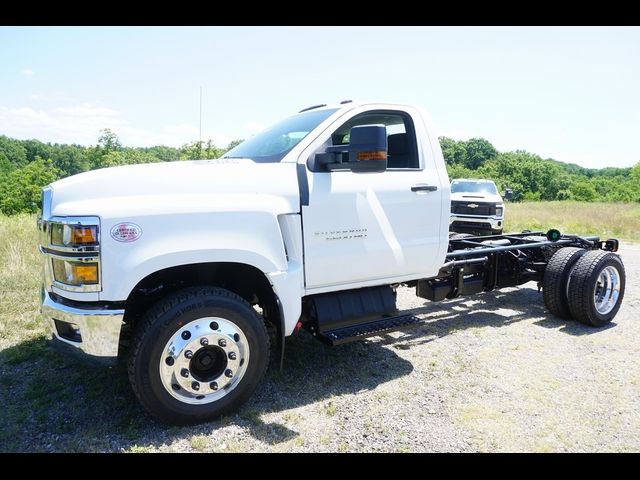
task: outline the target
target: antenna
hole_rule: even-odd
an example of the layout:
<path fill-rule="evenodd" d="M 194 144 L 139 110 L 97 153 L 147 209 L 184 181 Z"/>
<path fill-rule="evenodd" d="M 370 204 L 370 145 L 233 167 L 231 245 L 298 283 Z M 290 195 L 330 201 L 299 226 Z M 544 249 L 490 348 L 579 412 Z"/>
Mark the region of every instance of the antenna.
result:
<path fill-rule="evenodd" d="M 200 86 L 200 96 L 199 115 L 199 142 L 201 145 L 202 139 L 202 86 Z"/>

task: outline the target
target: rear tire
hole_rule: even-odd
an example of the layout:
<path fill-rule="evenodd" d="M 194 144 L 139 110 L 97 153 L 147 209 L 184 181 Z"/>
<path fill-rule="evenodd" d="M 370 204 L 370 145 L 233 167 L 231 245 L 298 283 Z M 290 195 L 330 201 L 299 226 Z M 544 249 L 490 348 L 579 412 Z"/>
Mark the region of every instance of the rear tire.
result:
<path fill-rule="evenodd" d="M 178 291 L 155 304 L 146 314 L 136 329 L 128 367 L 129 378 L 135 395 L 148 411 L 163 422 L 179 425 L 193 424 L 211 420 L 236 409 L 250 397 L 265 374 L 269 361 L 269 340 L 264 322 L 247 302 L 233 292 L 219 288 L 195 287 Z"/>
<path fill-rule="evenodd" d="M 565 247 L 556 251 L 550 259 L 547 265 L 543 280 L 543 297 L 545 305 L 550 312 L 557 317 L 564 319 L 571 319 L 571 315 L 567 295 L 567 284 L 570 278 L 571 273 L 576 263 L 587 251 L 583 249 L 574 247 Z"/>
<path fill-rule="evenodd" d="M 612 252 L 598 251 L 589 251 L 579 259 L 571 275 L 568 291 L 568 303 L 573 318 L 588 326 L 601 327 L 610 322 L 618 312 L 624 295 L 626 280 L 624 266 L 620 257 Z"/>

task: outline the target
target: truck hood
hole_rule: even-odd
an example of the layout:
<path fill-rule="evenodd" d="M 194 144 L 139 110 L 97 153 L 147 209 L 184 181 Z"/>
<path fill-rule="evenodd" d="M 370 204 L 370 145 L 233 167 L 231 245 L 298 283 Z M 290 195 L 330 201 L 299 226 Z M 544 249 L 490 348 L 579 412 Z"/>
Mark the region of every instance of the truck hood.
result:
<path fill-rule="evenodd" d="M 53 182 L 52 215 L 57 216 L 74 215 L 112 217 L 135 215 L 156 215 L 165 213 L 254 210 L 270 210 L 275 214 L 299 212 L 299 195 L 295 163 L 256 163 L 247 159 L 217 159 L 213 160 L 184 161 L 131 165 L 94 170 Z"/>
<path fill-rule="evenodd" d="M 450 194 L 451 201 L 463 201 L 473 202 L 475 201 L 482 202 L 503 203 L 503 199 L 500 195 L 496 195 L 480 193 L 462 192 L 459 192 Z"/>

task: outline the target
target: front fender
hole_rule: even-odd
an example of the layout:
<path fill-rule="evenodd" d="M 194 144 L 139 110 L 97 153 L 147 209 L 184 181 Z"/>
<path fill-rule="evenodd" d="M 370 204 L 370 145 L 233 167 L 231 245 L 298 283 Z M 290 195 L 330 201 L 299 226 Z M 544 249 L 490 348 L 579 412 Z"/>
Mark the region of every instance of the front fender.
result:
<path fill-rule="evenodd" d="M 173 216 L 151 216 L 127 218 L 127 222 L 135 223 L 142 229 L 142 235 L 136 241 L 125 243 L 116 241 L 107 233 L 119 222 L 103 220 L 102 229 L 102 290 L 99 300 L 112 301 L 126 300 L 136 284 L 149 275 L 163 269 L 183 265 L 210 262 L 235 262 L 254 266 L 266 274 L 287 271 L 287 259 L 277 216 L 268 212 L 220 212 L 215 214 L 207 213 L 184 214 Z"/>

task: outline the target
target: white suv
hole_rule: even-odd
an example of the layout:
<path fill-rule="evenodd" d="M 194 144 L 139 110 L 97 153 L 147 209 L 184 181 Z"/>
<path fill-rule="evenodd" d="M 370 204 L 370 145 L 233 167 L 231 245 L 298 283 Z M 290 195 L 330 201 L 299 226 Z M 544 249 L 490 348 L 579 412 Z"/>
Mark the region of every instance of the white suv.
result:
<path fill-rule="evenodd" d="M 504 202 L 493 181 L 484 179 L 456 179 L 451 182 L 451 202 L 450 231 L 464 233 L 481 233 L 490 232 L 494 234 L 501 234 L 503 230 L 504 218 Z"/>

